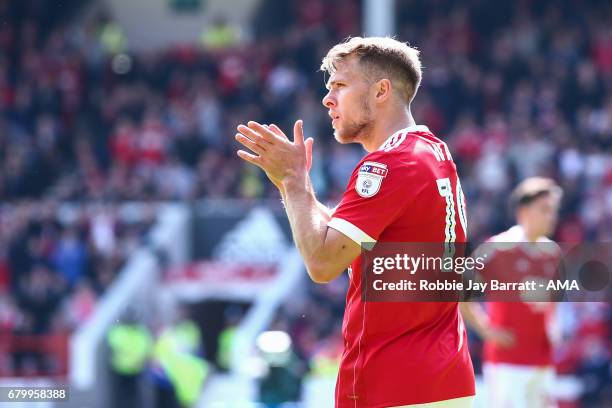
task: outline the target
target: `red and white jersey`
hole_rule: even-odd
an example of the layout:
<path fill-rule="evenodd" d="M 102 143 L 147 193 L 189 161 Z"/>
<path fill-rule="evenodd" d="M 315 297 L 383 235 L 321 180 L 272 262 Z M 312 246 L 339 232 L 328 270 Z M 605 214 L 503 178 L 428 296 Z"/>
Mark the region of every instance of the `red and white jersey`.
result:
<path fill-rule="evenodd" d="M 488 362 L 498 362 L 522 365 L 543 366 L 552 364 L 552 346 L 549 334 L 556 305 L 551 302 L 530 302 L 527 296 L 524 301 L 510 302 L 486 302 L 490 323 L 493 327 L 505 329 L 513 333 L 515 344 L 510 347 L 502 347 L 491 342 L 484 342 L 484 359 Z M 485 281 L 493 279 L 501 281 L 517 282 L 534 280 L 543 281 L 554 278 L 558 271 L 559 259 L 559 249 L 553 241 L 543 237 L 536 243 L 528 243 L 523 230 L 520 226 L 515 226 L 491 238 L 487 242 L 491 244 L 495 251 L 489 251 L 485 267 L 480 273 Z M 504 243 L 499 246 L 494 243 Z"/>
<path fill-rule="evenodd" d="M 344 350 L 336 386 L 336 407 L 384 407 L 433 402 L 474 395 L 475 391 L 473 368 L 468 350 L 465 328 L 456 302 L 363 302 L 361 295 L 362 284 L 361 255 L 352 262 L 343 324 Z M 424 126 L 412 126 L 395 133 L 376 151 L 365 156 L 354 170 L 345 192 L 328 225 L 359 243 L 394 242 L 438 243 L 449 242 L 466 242 L 465 204 L 455 165 L 446 144 L 437 138 Z"/>

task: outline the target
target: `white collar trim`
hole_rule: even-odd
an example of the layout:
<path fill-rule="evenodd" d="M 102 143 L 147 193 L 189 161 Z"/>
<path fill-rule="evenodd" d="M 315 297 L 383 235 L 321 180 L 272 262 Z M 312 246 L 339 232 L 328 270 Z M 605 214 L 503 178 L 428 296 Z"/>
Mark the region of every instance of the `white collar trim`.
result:
<path fill-rule="evenodd" d="M 517 224 L 518 225 L 516 225 L 512 227 L 507 231 L 510 237 L 518 242 L 527 242 L 527 237 L 523 228 L 523 227 Z M 544 236 L 540 236 L 536 241 L 537 242 L 551 242 L 551 240 Z"/>
<path fill-rule="evenodd" d="M 391 139 L 395 136 L 401 133 L 423 132 L 426 132 L 431 133 L 428 127 L 424 125 L 412 125 L 397 131 L 386 139 L 380 146 L 377 150 L 382 150 Z"/>

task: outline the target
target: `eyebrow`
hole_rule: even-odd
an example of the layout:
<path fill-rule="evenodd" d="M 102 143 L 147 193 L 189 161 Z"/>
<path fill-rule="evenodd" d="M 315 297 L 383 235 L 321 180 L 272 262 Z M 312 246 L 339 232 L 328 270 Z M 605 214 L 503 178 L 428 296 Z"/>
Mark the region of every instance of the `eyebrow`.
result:
<path fill-rule="evenodd" d="M 328 89 L 328 90 L 334 85 L 338 83 L 343 83 L 347 81 L 340 79 L 339 80 L 335 80 L 329 81 L 325 84 L 326 89 Z"/>

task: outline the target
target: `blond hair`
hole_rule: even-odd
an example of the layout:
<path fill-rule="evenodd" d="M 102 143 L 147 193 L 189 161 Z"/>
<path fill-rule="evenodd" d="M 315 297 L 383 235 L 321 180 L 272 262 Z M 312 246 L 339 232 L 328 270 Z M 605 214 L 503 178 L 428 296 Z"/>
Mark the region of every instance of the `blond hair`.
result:
<path fill-rule="evenodd" d="M 370 80 L 377 81 L 384 78 L 390 79 L 393 87 L 397 89 L 403 101 L 408 104 L 412 101 L 420 84 L 422 76 L 421 62 L 419 58 L 419 51 L 405 43 L 401 42 L 389 37 L 352 37 L 330 49 L 322 61 L 320 69 L 331 75 L 336 71 L 338 63 L 351 56 L 356 56 L 359 62 L 367 71 Z"/>
<path fill-rule="evenodd" d="M 555 181 L 549 178 L 539 177 L 532 177 L 524 180 L 515 188 L 511 195 L 511 200 L 514 207 L 516 208 L 528 205 L 540 197 L 551 195 L 558 199 L 562 198 L 563 192 L 561 187 L 557 185 Z"/>

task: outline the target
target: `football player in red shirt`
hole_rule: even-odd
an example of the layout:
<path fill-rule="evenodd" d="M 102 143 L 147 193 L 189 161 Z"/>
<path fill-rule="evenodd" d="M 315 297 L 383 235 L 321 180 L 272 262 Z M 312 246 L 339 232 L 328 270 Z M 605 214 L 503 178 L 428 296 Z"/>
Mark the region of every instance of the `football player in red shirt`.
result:
<path fill-rule="evenodd" d="M 492 301 L 486 303 L 486 312 L 479 303 L 462 303 L 460 307 L 464 318 L 484 341 L 484 356 L 483 371 L 489 407 L 538 408 L 550 407 L 553 403 L 548 394 L 553 377 L 552 358 L 552 346 L 557 337 L 554 318 L 555 304 L 548 301 L 531 302 L 527 297 L 524 301 Z M 512 200 L 516 209 L 517 225 L 491 238 L 479 250 L 488 254 L 485 268 L 479 273 L 485 281 L 494 278 L 501 281 L 529 281 L 535 279 L 547 280 L 555 277 L 559 263 L 559 247 L 546 236 L 554 232 L 562 189 L 551 179 L 535 177 L 525 180 L 517 186 L 512 194 Z M 518 295 L 524 296 L 527 292 Z"/>
<path fill-rule="evenodd" d="M 465 204 L 455 165 L 446 144 L 432 134 L 426 126 L 416 125 L 409 108 L 421 81 L 421 67 L 418 50 L 391 38 L 354 38 L 333 47 L 323 60 L 321 69 L 330 74 L 327 84 L 328 92 L 322 101 L 332 119 L 335 139 L 341 143 L 360 143 L 368 153 L 355 168 L 339 205 L 333 211 L 317 201 L 308 174 L 311 162 L 312 139 L 304 140 L 301 120 L 295 121 L 293 142 L 275 125 L 267 126 L 254 122 L 238 126 L 237 140 L 252 152 L 238 151 L 239 157 L 263 169 L 282 194 L 294 239 L 312 280 L 319 283 L 328 283 L 349 267 L 350 281 L 343 324 L 344 349 L 336 386 L 335 407 L 372 408 L 409 406 L 428 407 L 471 407 L 475 391 L 474 374 L 467 346 L 465 330 L 457 302 L 362 302 L 361 248 L 380 242 L 406 242 L 457 243 L 466 241 Z"/>

